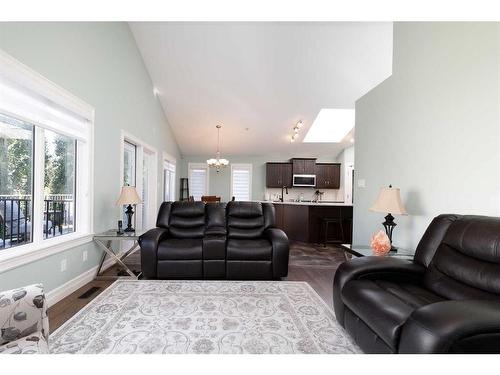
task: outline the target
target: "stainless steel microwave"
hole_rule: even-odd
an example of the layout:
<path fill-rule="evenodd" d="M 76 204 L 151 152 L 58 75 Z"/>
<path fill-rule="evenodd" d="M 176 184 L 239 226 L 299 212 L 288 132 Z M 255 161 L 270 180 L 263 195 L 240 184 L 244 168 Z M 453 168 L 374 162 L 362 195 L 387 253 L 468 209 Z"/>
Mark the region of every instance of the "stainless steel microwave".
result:
<path fill-rule="evenodd" d="M 316 185 L 316 177 L 315 175 L 295 174 L 293 176 L 293 186 L 300 187 L 315 187 Z"/>

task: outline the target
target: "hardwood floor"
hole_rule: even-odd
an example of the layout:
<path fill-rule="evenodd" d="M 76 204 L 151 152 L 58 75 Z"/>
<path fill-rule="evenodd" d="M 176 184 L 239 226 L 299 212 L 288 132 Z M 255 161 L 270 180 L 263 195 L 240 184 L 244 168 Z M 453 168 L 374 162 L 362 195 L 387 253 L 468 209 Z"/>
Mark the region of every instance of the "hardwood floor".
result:
<path fill-rule="evenodd" d="M 344 256 L 342 250 L 334 246 L 327 246 L 326 248 L 321 245 L 316 245 L 301 243 L 291 243 L 289 271 L 288 276 L 285 280 L 296 281 L 306 281 L 330 307 L 332 304 L 332 289 L 334 273 L 339 264 L 344 261 Z M 50 329 L 53 332 L 101 293 L 115 281 L 113 280 L 96 280 L 87 284 L 62 300 L 48 310 Z M 140 269 L 140 260 L 138 252 L 127 259 L 127 265 L 132 269 Z M 85 298 L 78 298 L 84 293 L 94 287 L 98 288 L 95 292 Z M 106 275 L 116 275 L 118 270 L 115 265 L 105 272 Z"/>

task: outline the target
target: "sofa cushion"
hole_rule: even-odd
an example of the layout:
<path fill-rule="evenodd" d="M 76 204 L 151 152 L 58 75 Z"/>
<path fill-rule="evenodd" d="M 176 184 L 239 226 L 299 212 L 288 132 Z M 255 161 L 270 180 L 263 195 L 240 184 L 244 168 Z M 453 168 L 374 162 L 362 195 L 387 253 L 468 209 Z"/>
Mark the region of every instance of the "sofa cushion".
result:
<path fill-rule="evenodd" d="M 256 239 L 262 236 L 266 226 L 262 204 L 257 202 L 242 202 L 232 201 L 227 204 L 227 216 L 228 238 L 241 239 Z"/>
<path fill-rule="evenodd" d="M 443 300 L 441 297 L 417 285 L 377 280 L 352 280 L 347 283 L 342 290 L 342 299 L 345 305 L 363 320 L 391 349 L 396 351 L 398 344 L 402 326 L 412 312 L 420 307 Z"/>
<path fill-rule="evenodd" d="M 201 238 L 204 236 L 206 224 L 205 205 L 203 202 L 175 202 L 171 204 L 169 224 L 169 232 L 171 237 L 178 238 Z"/>
<path fill-rule="evenodd" d="M 415 263 L 418 263 L 426 267 L 428 267 L 437 249 L 441 243 L 448 229 L 453 222 L 457 221 L 460 217 L 459 215 L 447 214 L 443 214 L 434 218 L 430 224 L 419 242 L 415 252 L 414 259 Z"/>
<path fill-rule="evenodd" d="M 272 256 L 272 246 L 270 242 L 266 239 L 254 239 L 250 240 L 238 239 L 229 239 L 227 243 L 227 260 L 271 260 Z"/>
<path fill-rule="evenodd" d="M 469 299 L 500 299 L 500 218 L 473 216 L 464 216 L 451 224 L 443 240 L 437 249 L 424 278 L 425 286 L 434 292 L 448 299 L 458 300 Z"/>
<path fill-rule="evenodd" d="M 161 241 L 158 247 L 157 255 L 159 260 L 202 260 L 202 239 L 185 239 L 171 238 Z"/>

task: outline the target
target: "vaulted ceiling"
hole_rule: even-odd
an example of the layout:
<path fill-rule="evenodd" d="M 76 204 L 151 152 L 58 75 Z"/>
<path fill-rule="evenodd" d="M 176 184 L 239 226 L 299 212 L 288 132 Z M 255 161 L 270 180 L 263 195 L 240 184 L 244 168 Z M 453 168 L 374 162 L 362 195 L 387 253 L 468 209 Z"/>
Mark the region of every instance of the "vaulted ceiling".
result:
<path fill-rule="evenodd" d="M 321 108 L 354 108 L 355 101 L 390 75 L 392 71 L 392 23 L 205 23 L 184 23 L 161 22 L 157 23 L 131 23 L 130 25 L 167 117 L 183 155 L 209 155 L 214 153 L 216 146 L 216 124 L 222 124 L 221 147 L 223 155 L 280 155 L 313 156 L 336 155 L 350 143 L 351 133 L 340 143 L 302 143 L 303 138 Z M 305 124 L 296 143 L 290 143 L 293 125 L 300 119 Z"/>

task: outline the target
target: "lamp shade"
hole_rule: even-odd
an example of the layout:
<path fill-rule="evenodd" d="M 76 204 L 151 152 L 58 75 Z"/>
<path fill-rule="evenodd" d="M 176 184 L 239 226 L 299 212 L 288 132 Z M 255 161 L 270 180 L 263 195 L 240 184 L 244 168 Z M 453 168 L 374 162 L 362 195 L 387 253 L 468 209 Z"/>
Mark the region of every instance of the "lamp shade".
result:
<path fill-rule="evenodd" d="M 121 192 L 121 193 L 116 203 L 118 205 L 138 204 L 142 203 L 142 201 L 137 192 L 135 187 L 133 186 L 123 186 Z"/>
<path fill-rule="evenodd" d="M 382 187 L 380 191 L 376 201 L 370 209 L 370 211 L 394 214 L 407 215 L 407 212 L 402 202 L 400 194 L 400 189 L 391 187 Z"/>

